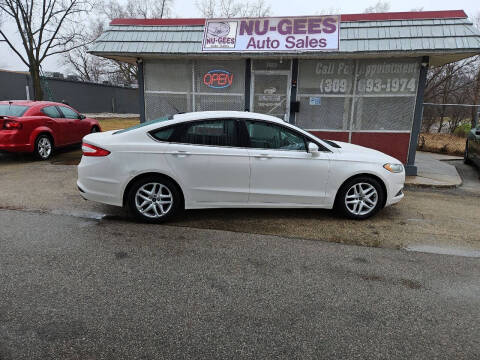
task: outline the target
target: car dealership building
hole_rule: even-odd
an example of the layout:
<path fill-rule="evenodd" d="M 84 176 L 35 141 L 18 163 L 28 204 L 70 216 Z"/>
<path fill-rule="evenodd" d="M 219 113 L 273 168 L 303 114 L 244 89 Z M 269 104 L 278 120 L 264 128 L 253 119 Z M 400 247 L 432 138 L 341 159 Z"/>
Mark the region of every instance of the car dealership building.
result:
<path fill-rule="evenodd" d="M 362 14 L 353 15 L 227 19 L 115 19 L 89 50 L 92 54 L 139 65 L 140 112 L 142 121 L 180 112 L 211 110 L 244 110 L 274 115 L 308 130 L 322 138 L 350 142 L 379 150 L 396 157 L 407 165 L 407 174 L 416 174 L 414 165 L 416 144 L 421 123 L 423 95 L 428 67 L 441 65 L 480 54 L 480 33 L 462 10 L 450 11 Z"/>

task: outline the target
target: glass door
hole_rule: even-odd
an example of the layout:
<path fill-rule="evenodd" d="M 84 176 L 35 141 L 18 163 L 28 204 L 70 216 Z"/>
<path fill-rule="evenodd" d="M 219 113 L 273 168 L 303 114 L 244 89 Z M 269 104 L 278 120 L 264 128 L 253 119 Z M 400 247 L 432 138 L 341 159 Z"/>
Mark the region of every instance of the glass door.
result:
<path fill-rule="evenodd" d="M 270 115 L 278 117 L 288 122 L 290 111 L 290 71 L 252 71 L 252 78 L 251 101 L 251 111 Z"/>

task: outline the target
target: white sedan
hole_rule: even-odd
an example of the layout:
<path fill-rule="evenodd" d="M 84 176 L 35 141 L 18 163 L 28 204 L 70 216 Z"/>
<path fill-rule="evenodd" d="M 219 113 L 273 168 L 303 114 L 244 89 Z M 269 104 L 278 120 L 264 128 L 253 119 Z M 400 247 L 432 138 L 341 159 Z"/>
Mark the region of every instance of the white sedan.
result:
<path fill-rule="evenodd" d="M 179 114 L 147 122 L 124 130 L 90 134 L 83 138 L 83 156 L 78 168 L 78 189 L 85 199 L 118 206 L 126 206 L 133 216 L 149 222 L 162 222 L 187 209 L 214 208 L 335 208 L 347 217 L 354 219 L 365 219 L 375 214 L 382 208 L 402 200 L 405 175 L 401 162 L 381 152 L 348 143 L 322 140 L 293 125 L 271 116 L 248 112 L 216 111 Z"/>

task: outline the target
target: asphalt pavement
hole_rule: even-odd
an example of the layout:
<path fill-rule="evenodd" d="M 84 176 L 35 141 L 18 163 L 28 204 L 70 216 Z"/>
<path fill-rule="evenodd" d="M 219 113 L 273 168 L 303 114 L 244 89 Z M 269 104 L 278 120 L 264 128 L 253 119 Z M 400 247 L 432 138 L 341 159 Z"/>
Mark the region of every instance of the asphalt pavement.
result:
<path fill-rule="evenodd" d="M 106 218 L 94 219 L 54 214 L 42 211 L 0 210 L 0 359 L 320 359 L 477 359 L 480 352 L 480 260 L 473 258 L 419 253 L 400 250 L 363 247 L 300 239 L 173 226 L 154 226 Z"/>

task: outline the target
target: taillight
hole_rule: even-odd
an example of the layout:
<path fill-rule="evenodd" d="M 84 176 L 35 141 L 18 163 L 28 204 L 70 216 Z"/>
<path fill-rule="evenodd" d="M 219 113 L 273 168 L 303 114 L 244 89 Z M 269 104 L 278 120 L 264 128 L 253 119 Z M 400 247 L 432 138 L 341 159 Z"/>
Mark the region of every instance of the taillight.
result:
<path fill-rule="evenodd" d="M 82 148 L 83 156 L 94 156 L 99 157 L 108 156 L 110 153 L 110 151 L 101 148 L 87 143 L 82 143 Z"/>
<path fill-rule="evenodd" d="M 22 123 L 16 120 L 5 120 L 3 126 L 4 129 L 11 130 L 18 130 L 22 128 Z"/>

